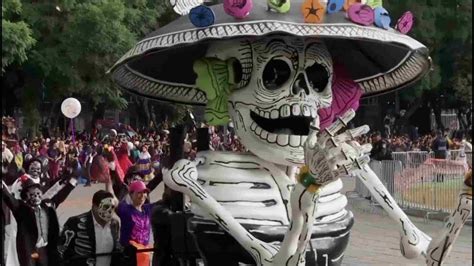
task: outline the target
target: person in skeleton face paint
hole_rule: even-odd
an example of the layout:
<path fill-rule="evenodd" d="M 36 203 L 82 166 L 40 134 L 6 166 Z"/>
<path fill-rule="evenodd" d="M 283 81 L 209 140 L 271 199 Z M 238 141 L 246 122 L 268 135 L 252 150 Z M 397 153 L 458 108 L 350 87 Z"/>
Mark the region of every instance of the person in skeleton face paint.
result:
<path fill-rule="evenodd" d="M 35 181 L 35 182 L 39 183 L 41 179 L 42 173 L 42 164 L 40 160 L 38 159 L 33 159 L 30 163 L 27 169 L 28 169 L 28 173 Z"/>
<path fill-rule="evenodd" d="M 24 176 L 21 180 L 21 190 L 20 194 L 21 200 L 19 200 L 12 195 L 8 189 L 6 184 L 2 181 L 2 201 L 6 204 L 13 214 L 17 222 L 17 231 L 22 233 L 16 234 L 16 244 L 19 262 L 20 266 L 37 266 L 58 265 L 58 261 L 57 246 L 59 234 L 59 224 L 56 212 L 56 208 L 63 202 L 74 188 L 77 182 L 76 178 L 70 178 L 69 182 L 62 187 L 54 196 L 47 200 L 43 199 L 43 194 L 41 185 L 28 176 Z"/>
<path fill-rule="evenodd" d="M 114 219 L 114 212 L 117 205 L 117 201 L 112 194 L 103 190 L 99 190 L 93 195 L 91 211 L 69 218 L 66 222 L 60 237 L 58 249 L 62 265 L 74 266 L 91 265 L 100 266 L 119 265 L 123 262 L 121 254 L 123 249 L 119 242 L 120 225 L 117 219 Z M 116 255 L 100 256 L 94 258 L 94 254 L 102 254 L 105 253 L 113 253 Z M 77 248 L 78 244 L 81 248 Z"/>

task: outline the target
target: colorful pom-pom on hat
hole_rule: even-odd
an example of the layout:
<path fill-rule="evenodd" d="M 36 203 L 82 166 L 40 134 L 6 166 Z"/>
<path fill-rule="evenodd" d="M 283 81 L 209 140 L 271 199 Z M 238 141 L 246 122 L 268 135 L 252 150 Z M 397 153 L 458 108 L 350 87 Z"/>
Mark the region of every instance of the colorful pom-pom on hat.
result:
<path fill-rule="evenodd" d="M 397 24 L 397 30 L 391 28 L 389 14 L 382 9 L 378 9 L 382 5 L 381 1 L 367 1 L 367 5 L 355 1 L 345 0 L 343 6 L 340 0 L 296 0 L 288 1 L 267 0 L 253 1 L 253 7 L 247 16 L 237 19 L 226 12 L 223 4 L 207 5 L 201 0 L 174 0 L 174 2 L 190 3 L 185 9 L 175 3 L 174 8 L 184 14 L 195 7 L 196 15 L 183 16 L 153 32 L 140 41 L 121 58 L 110 70 L 113 80 L 127 92 L 151 99 L 170 102 L 205 106 L 209 100 L 204 92 L 196 84 L 196 75 L 193 70 L 193 63 L 205 55 L 210 43 L 217 43 L 223 40 L 231 39 L 238 40 L 262 38 L 273 34 L 295 36 L 305 38 L 317 38 L 324 41 L 332 57 L 344 66 L 351 78 L 363 91 L 363 98 L 389 92 L 412 85 L 431 69 L 431 63 L 427 48 L 416 40 L 404 34 L 411 29 L 410 21 L 414 18 L 408 13 Z M 288 10 L 279 8 L 278 4 L 289 5 Z M 375 14 L 373 6 L 380 11 Z M 243 13 L 236 16 L 241 17 Z"/>

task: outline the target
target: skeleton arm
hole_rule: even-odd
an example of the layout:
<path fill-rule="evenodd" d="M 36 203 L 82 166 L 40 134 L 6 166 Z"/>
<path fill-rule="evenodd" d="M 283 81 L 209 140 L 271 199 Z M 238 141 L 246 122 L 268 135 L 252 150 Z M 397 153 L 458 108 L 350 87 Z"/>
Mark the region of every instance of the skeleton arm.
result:
<path fill-rule="evenodd" d="M 448 255 L 452 244 L 456 239 L 460 230 L 470 213 L 472 208 L 472 188 L 466 186 L 465 190 L 460 193 L 458 207 L 450 216 L 443 231 L 438 239 L 434 241 L 415 226 L 401 209 L 382 183 L 368 165 L 363 165 L 362 170 L 354 172 L 357 176 L 367 188 L 378 203 L 379 203 L 392 219 L 398 223 L 401 240 L 400 246 L 402 254 L 407 258 L 413 258 L 417 257 L 421 254 L 427 256 L 427 264 L 434 265 L 443 263 L 443 259 Z"/>
<path fill-rule="evenodd" d="M 258 265 L 270 265 L 271 259 L 277 251 L 270 245 L 257 239 L 253 236 L 238 223 L 232 215 L 212 197 L 205 191 L 197 181 L 197 174 L 196 163 L 183 159 L 176 162 L 171 169 L 163 169 L 163 178 L 166 184 L 172 189 L 181 192 L 190 197 L 193 203 L 197 204 L 218 224 L 231 235 L 252 255 Z"/>
<path fill-rule="evenodd" d="M 383 208 L 388 214 L 390 218 L 397 222 L 399 226 L 398 228 L 401 238 L 400 248 L 403 255 L 407 258 L 417 258 L 421 253 L 425 253 L 431 240 L 431 238 L 425 234 L 414 225 L 398 205 L 380 180 L 368 165 L 364 165 L 361 171 L 356 172 L 356 176 L 358 177 L 371 193 L 371 194 L 375 199 Z"/>
<path fill-rule="evenodd" d="M 20 201 L 13 196 L 10 192 L 7 185 L 5 183 L 3 179 L 2 182 L 2 199 L 8 207 L 14 214 L 17 213 L 18 210 L 20 206 Z"/>

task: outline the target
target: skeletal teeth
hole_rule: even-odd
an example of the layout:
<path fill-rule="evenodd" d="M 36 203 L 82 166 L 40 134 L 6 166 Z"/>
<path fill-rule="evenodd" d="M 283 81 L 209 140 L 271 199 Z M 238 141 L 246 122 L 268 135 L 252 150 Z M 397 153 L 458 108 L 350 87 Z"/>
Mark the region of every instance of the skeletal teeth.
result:
<path fill-rule="evenodd" d="M 261 138 L 263 139 L 267 139 L 268 133 L 267 131 L 263 130 L 262 131 L 260 135 Z"/>
<path fill-rule="evenodd" d="M 307 139 L 307 136 L 301 136 L 300 143 L 300 144 L 302 147 L 305 143 Z"/>
<path fill-rule="evenodd" d="M 294 104 L 292 107 L 292 114 L 296 116 L 300 115 L 301 111 L 300 106 L 298 104 Z"/>
<path fill-rule="evenodd" d="M 271 133 L 269 133 L 267 138 L 268 142 L 273 143 L 275 143 L 277 138 L 277 134 Z"/>
<path fill-rule="evenodd" d="M 277 110 L 272 110 L 271 113 L 270 117 L 272 118 L 270 119 L 277 119 L 279 116 L 279 111 Z"/>
<path fill-rule="evenodd" d="M 262 128 L 258 127 L 257 127 L 255 131 L 256 134 L 259 135 L 260 135 L 261 131 L 262 133 Z"/>
<path fill-rule="evenodd" d="M 290 135 L 290 142 L 289 140 L 290 146 L 294 147 L 298 147 L 300 144 L 300 140 L 301 136 Z"/>
<path fill-rule="evenodd" d="M 251 126 L 251 130 L 255 131 L 254 130 L 256 129 L 257 125 L 255 122 L 252 122 Z"/>
<path fill-rule="evenodd" d="M 264 112 L 264 117 L 268 119 L 270 118 L 270 113 L 268 112 Z"/>
<path fill-rule="evenodd" d="M 288 141 L 289 135 L 278 135 L 277 139 L 277 143 L 281 146 L 284 146 L 288 145 Z"/>
<path fill-rule="evenodd" d="M 307 117 L 311 116 L 311 112 L 309 106 L 304 105 L 306 106 L 303 107 L 303 114 L 306 118 Z"/>
<path fill-rule="evenodd" d="M 266 112 L 263 111 L 259 111 L 259 115 L 262 117 L 264 117 L 264 113 Z"/>
<path fill-rule="evenodd" d="M 290 129 L 286 128 L 279 128 L 281 129 L 276 129 L 274 133 L 278 134 L 279 135 L 291 135 L 292 133 L 292 131 Z"/>
<path fill-rule="evenodd" d="M 290 106 L 286 105 L 285 105 L 281 107 L 280 110 L 280 116 L 283 117 L 289 117 L 290 115 Z"/>

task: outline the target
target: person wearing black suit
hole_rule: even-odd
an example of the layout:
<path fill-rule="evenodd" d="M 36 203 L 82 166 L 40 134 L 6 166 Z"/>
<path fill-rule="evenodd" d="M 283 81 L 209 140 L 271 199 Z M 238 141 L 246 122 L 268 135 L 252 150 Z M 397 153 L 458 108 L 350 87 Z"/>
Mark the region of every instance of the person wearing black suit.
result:
<path fill-rule="evenodd" d="M 16 199 L 8 190 L 7 185 L 2 180 L 2 200 L 11 210 L 17 222 L 18 233 L 16 237 L 16 245 L 20 266 L 39 266 L 58 265 L 58 260 L 57 246 L 59 235 L 59 224 L 56 212 L 56 208 L 63 202 L 74 188 L 77 183 L 77 179 L 73 176 L 68 180 L 60 191 L 50 199 L 42 200 L 43 193 L 40 184 L 34 182 L 28 178 L 22 183 L 21 200 Z"/>
<path fill-rule="evenodd" d="M 112 194 L 103 190 L 99 190 L 94 195 L 92 201 L 92 209 L 85 213 L 69 218 L 66 222 L 60 237 L 58 248 L 59 255 L 61 260 L 60 265 L 75 266 L 91 265 L 96 266 L 125 265 L 122 254 L 123 249 L 119 242 L 120 226 L 119 221 L 113 218 L 114 209 L 116 208 L 116 203 Z M 97 254 L 103 254 L 106 253 L 114 253 L 113 255 L 101 256 L 94 256 Z"/>

